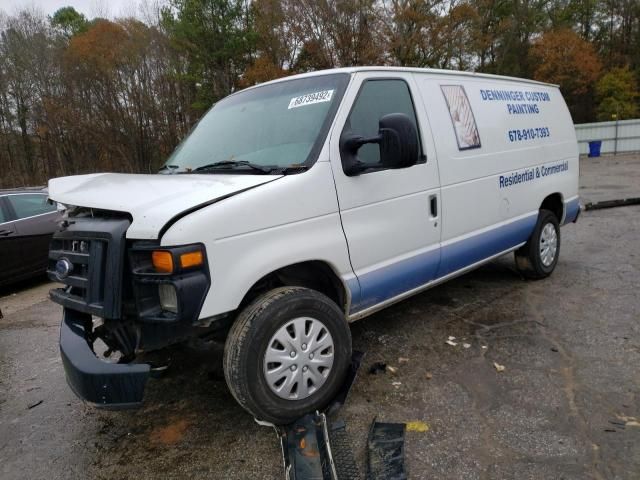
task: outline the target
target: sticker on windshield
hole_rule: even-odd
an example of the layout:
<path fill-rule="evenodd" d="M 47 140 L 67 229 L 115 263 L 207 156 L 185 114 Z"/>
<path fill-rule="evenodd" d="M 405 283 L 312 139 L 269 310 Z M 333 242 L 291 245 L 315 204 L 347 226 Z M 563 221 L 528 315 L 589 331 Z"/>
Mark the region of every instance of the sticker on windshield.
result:
<path fill-rule="evenodd" d="M 307 94 L 292 98 L 289 104 L 288 109 L 296 108 L 308 105 L 320 103 L 327 102 L 331 101 L 334 90 L 326 90 L 313 93 Z"/>

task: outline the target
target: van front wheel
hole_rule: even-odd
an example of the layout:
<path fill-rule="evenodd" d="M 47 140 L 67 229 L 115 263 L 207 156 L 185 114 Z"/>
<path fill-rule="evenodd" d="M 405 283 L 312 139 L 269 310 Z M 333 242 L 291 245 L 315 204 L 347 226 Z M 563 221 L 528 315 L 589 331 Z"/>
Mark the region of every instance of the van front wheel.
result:
<path fill-rule="evenodd" d="M 243 310 L 234 323 L 227 337 L 224 353 L 224 371 L 227 384 L 235 399 L 257 419 L 278 424 L 286 424 L 308 413 L 326 406 L 335 395 L 341 386 L 351 359 L 351 339 L 350 330 L 343 313 L 334 302 L 324 295 L 311 289 L 296 287 L 282 287 L 268 292 L 259 297 Z"/>
<path fill-rule="evenodd" d="M 525 245 L 515 252 L 516 266 L 523 276 L 530 279 L 540 279 L 548 277 L 553 271 L 557 263 L 560 251 L 560 229 L 558 220 L 554 213 L 548 210 L 542 209 L 539 213 L 537 223 L 531 236 Z"/>

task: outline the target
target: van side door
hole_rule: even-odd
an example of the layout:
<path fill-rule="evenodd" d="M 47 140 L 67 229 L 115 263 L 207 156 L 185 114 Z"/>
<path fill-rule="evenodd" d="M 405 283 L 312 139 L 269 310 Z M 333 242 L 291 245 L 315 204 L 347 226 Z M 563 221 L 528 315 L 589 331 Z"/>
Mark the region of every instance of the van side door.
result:
<path fill-rule="evenodd" d="M 359 292 L 352 292 L 351 315 L 398 297 L 423 285 L 434 279 L 440 260 L 440 200 L 439 177 L 434 146 L 426 116 L 419 106 L 423 103 L 419 98 L 412 74 L 399 72 L 362 72 L 355 74 L 336 119 L 330 142 L 331 162 L 336 185 L 342 223 L 348 244 L 350 259 L 359 284 Z M 348 176 L 343 167 L 339 141 L 346 132 L 370 137 L 378 134 L 380 117 L 392 113 L 403 113 L 412 119 L 417 128 L 421 146 L 421 158 L 418 164 L 401 169 L 380 169 L 379 145 L 366 144 L 358 150 L 358 159 L 372 168 L 353 176 Z"/>
<path fill-rule="evenodd" d="M 493 89 L 511 92 L 530 89 L 527 85 L 501 80 L 477 79 L 459 75 L 426 76 L 417 83 L 425 103 L 425 110 L 431 120 L 438 153 L 443 217 L 445 221 L 441 237 L 441 261 L 438 278 L 458 274 L 480 263 L 503 254 L 525 243 L 535 227 L 539 206 L 545 196 L 540 189 L 544 184 L 539 180 L 526 181 L 511 188 L 501 188 L 500 179 L 514 172 L 532 172 L 536 165 L 552 160 L 550 150 L 546 150 L 549 139 L 538 139 L 534 141 L 510 142 L 507 134 L 510 128 L 529 125 L 545 126 L 542 109 L 540 114 L 524 115 L 510 115 L 504 101 L 493 102 L 483 100 L 482 91 Z"/>

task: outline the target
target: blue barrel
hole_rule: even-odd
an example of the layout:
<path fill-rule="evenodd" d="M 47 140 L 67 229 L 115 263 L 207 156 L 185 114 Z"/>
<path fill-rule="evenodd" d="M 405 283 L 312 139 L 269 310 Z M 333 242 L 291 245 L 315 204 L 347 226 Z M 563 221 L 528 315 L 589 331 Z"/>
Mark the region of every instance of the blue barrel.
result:
<path fill-rule="evenodd" d="M 588 156 L 591 157 L 598 157 L 600 156 L 602 141 L 598 140 L 599 141 L 590 141 L 588 142 L 589 148 L 589 152 Z"/>

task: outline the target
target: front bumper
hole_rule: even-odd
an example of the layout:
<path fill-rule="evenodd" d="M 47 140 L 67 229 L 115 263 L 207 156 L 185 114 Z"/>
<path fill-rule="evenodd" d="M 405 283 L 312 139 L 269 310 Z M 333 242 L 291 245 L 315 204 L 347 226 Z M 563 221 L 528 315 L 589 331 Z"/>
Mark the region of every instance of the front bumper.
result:
<path fill-rule="evenodd" d="M 149 364 L 118 364 L 105 362 L 96 357 L 88 342 L 87 331 L 90 327 L 91 317 L 65 308 L 60 333 L 60 350 L 68 384 L 78 397 L 99 407 L 107 409 L 118 409 L 135 408 L 141 405 L 143 398 L 145 385 L 149 377 L 150 369 Z"/>

